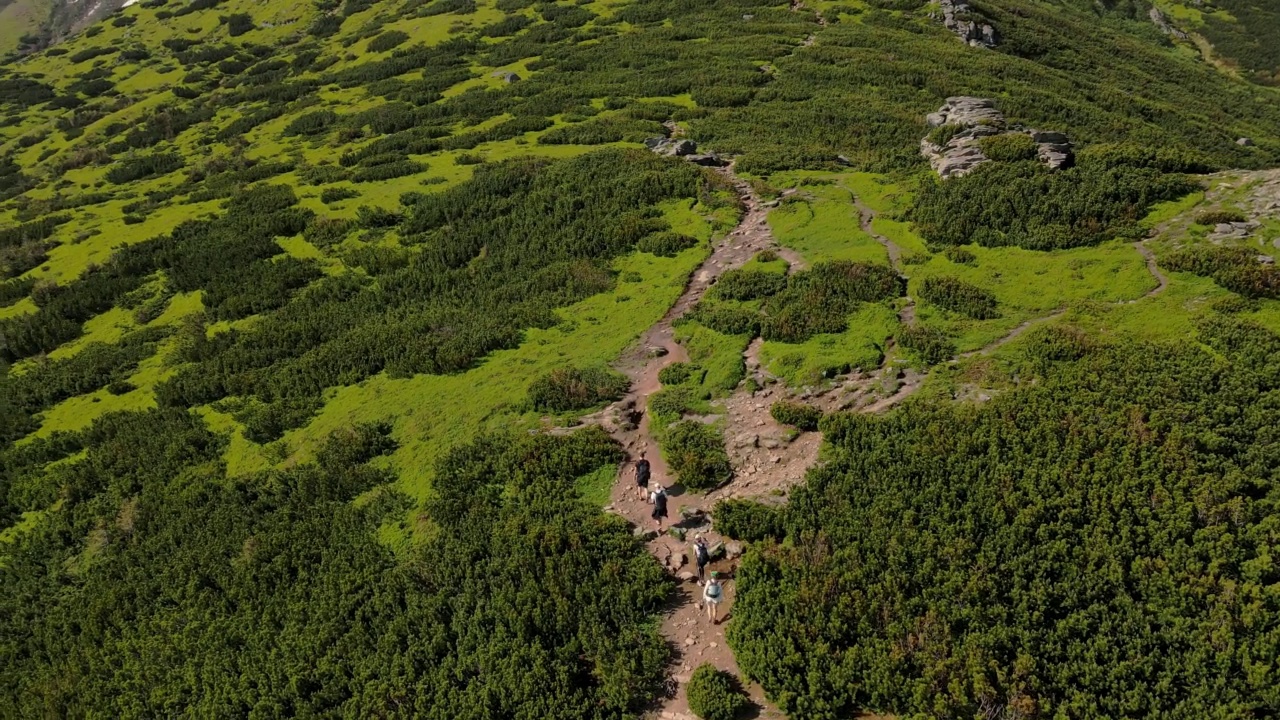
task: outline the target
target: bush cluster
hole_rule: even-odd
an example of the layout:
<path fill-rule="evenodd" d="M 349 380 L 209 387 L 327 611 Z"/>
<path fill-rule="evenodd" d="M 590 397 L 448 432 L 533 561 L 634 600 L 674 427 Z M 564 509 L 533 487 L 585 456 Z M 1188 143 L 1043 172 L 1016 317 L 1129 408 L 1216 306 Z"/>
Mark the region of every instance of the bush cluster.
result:
<path fill-rule="evenodd" d="M 730 479 L 732 471 L 724 444 L 722 433 L 714 427 L 692 420 L 683 420 L 666 429 L 663 438 L 662 447 L 669 466 L 683 487 L 693 490 L 704 490 L 716 487 Z"/>
<path fill-rule="evenodd" d="M 924 301 L 971 318 L 981 320 L 999 317 L 996 298 L 987 290 L 950 276 L 929 276 L 920 283 L 918 294 Z"/>
<path fill-rule="evenodd" d="M 785 425 L 789 425 L 803 431 L 816 431 L 823 416 L 821 409 L 801 402 L 781 400 L 774 403 L 770 408 L 770 413 L 774 420 Z"/>
<path fill-rule="evenodd" d="M 703 720 L 735 720 L 751 703 L 733 676 L 716 668 L 710 664 L 703 664 L 696 669 L 692 675 L 686 691 L 691 711 Z"/>
<path fill-rule="evenodd" d="M 1260 262 L 1256 251 L 1243 247 L 1207 245 L 1185 249 L 1171 254 L 1164 262 L 1170 270 L 1189 272 L 1211 278 L 1221 286 L 1249 298 L 1280 298 L 1280 269 L 1273 265 Z"/>
<path fill-rule="evenodd" d="M 584 368 L 566 367 L 553 370 L 536 380 L 530 387 L 528 393 L 530 402 L 536 410 L 555 413 L 586 409 L 619 399 L 625 394 L 630 384 L 625 376 L 603 367 L 590 367 Z"/>
<path fill-rule="evenodd" d="M 917 324 L 901 327 L 895 336 L 896 342 L 901 346 L 917 354 L 926 365 L 934 365 L 950 358 L 956 353 L 956 346 L 945 333 L 937 329 Z"/>

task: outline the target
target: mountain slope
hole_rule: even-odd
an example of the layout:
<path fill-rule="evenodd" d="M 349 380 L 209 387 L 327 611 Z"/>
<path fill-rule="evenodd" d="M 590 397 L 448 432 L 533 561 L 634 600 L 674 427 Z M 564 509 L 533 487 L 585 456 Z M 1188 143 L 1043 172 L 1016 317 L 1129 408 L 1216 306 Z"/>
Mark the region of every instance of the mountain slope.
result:
<path fill-rule="evenodd" d="M 664 602 L 688 595 L 647 553 L 675 540 L 642 541 L 600 504 L 631 482 L 618 465 L 635 452 L 581 421 L 660 450 L 685 484 L 736 478 L 706 498 L 750 496 L 739 479 L 769 473 L 798 433 L 771 427 L 761 394 L 823 408 L 830 463 L 797 489 L 791 477 L 761 506 L 726 506 L 684 522 L 749 541 L 728 636 L 745 674 L 794 718 L 832 717 L 869 709 L 900 714 L 1265 715 L 1276 710 L 1274 671 L 1256 659 L 1275 647 L 1273 450 L 1264 426 L 1280 315 L 1272 257 L 1280 226 L 1265 169 L 1280 164 L 1280 90 L 1224 73 L 1158 32 L 1141 4 L 980 0 L 958 14 L 996 29 L 994 48 L 961 42 L 937 5 L 916 0 L 786 3 L 757 0 L 322 0 L 143 0 L 55 46 L 0 67 L 0 528 L 0 700 L 7 714 L 637 718 L 695 655 L 662 642 Z M 939 180 L 921 143 L 987 159 L 965 176 Z M 973 96 L 1002 120 L 929 122 L 953 96 Z M 625 408 L 609 366 L 639 359 L 652 377 Z M 1034 129 L 1070 151 L 1060 170 L 1038 161 Z M 643 145 L 654 138 L 695 141 L 698 155 L 664 156 Z M 755 257 L 735 251 L 745 233 L 780 245 Z M 748 406 L 771 433 L 732 424 Z M 655 326 L 671 346 L 631 346 Z M 1091 554 L 1084 560 L 1060 548 L 1083 537 Z M 1038 457 L 1055 459 L 1031 478 L 1017 475 Z M 1087 643 L 1118 633 L 1105 653 Z"/>

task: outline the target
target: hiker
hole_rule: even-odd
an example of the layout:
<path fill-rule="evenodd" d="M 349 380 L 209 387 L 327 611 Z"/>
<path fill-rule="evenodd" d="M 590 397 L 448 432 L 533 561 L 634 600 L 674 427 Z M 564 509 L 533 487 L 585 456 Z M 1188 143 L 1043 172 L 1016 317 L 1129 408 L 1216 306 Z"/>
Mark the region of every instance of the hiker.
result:
<path fill-rule="evenodd" d="M 638 491 L 642 499 L 646 499 L 648 494 L 647 489 L 650 478 L 651 468 L 650 462 L 646 458 L 646 454 L 643 450 L 635 464 L 635 479 Z"/>
<path fill-rule="evenodd" d="M 720 573 L 717 571 L 712 571 L 710 575 L 710 579 L 704 587 L 703 597 L 709 618 L 713 624 L 718 624 L 718 606 L 723 597 L 723 589 L 719 577 Z"/>
<path fill-rule="evenodd" d="M 664 486 L 658 484 L 655 489 L 652 496 L 653 508 L 651 515 L 655 521 L 656 527 L 661 530 L 663 518 L 667 517 L 668 513 L 667 508 L 667 497 Z"/>
<path fill-rule="evenodd" d="M 694 553 L 697 570 L 697 581 L 699 585 L 703 584 L 705 577 L 705 569 L 710 560 L 709 551 L 706 541 L 703 535 L 700 533 L 696 535 L 694 543 Z"/>

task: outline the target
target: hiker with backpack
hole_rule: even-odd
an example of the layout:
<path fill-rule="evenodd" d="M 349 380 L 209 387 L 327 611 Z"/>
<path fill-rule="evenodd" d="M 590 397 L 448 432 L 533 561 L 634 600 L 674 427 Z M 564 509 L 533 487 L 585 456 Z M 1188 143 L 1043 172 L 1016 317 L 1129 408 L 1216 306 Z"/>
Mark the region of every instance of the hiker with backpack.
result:
<path fill-rule="evenodd" d="M 667 504 L 668 498 L 666 494 L 665 489 L 662 485 L 657 484 L 652 496 L 653 508 L 651 515 L 655 522 L 657 529 L 661 532 L 662 524 L 662 520 L 668 516 Z"/>
<path fill-rule="evenodd" d="M 705 577 L 704 575 L 706 566 L 709 564 L 710 560 L 709 550 L 705 539 L 703 535 L 700 533 L 696 535 L 693 546 L 697 572 L 697 580 L 700 585 L 704 583 Z"/>
<path fill-rule="evenodd" d="M 643 450 L 635 464 L 635 481 L 640 495 L 642 499 L 646 499 L 648 494 L 647 489 L 651 474 L 651 464 L 646 458 L 646 454 Z"/>
<path fill-rule="evenodd" d="M 712 571 L 709 580 L 704 586 L 703 599 L 709 618 L 713 624 L 718 624 L 718 607 L 722 599 L 724 594 L 718 571 Z"/>

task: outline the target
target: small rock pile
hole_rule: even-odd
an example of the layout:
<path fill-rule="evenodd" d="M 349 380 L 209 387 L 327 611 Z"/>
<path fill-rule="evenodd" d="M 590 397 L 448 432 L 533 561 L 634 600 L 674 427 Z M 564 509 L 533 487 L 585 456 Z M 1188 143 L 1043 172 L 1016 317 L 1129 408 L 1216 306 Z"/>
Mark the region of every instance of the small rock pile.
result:
<path fill-rule="evenodd" d="M 1237 240 L 1246 239 L 1260 227 L 1261 223 L 1255 220 L 1217 223 L 1209 236 L 1210 241 L 1219 244 L 1226 240 Z"/>
<path fill-rule="evenodd" d="M 943 178 L 963 176 L 988 160 L 979 143 L 982 139 L 1009 133 L 1028 134 L 1038 146 L 1037 157 L 1053 171 L 1069 166 L 1074 160 L 1070 140 L 1062 132 L 1031 129 L 1018 125 L 1008 125 L 992 99 L 964 96 L 950 97 L 939 110 L 926 116 L 929 127 L 955 126 L 958 130 L 943 144 L 936 144 L 927 137 L 921 141 L 921 151 L 936 172 Z"/>
<path fill-rule="evenodd" d="M 729 161 L 714 153 L 698 154 L 696 142 L 684 138 L 652 137 L 643 142 L 652 151 L 657 154 L 675 157 L 682 157 L 691 163 L 709 167 L 720 167 L 727 166 Z"/>
<path fill-rule="evenodd" d="M 941 20 L 945 27 L 956 35 L 964 42 L 973 47 L 995 48 L 1001 40 L 997 30 L 989 23 L 980 23 L 974 17 L 973 11 L 965 0 L 939 0 L 939 12 L 931 13 L 931 17 Z"/>

